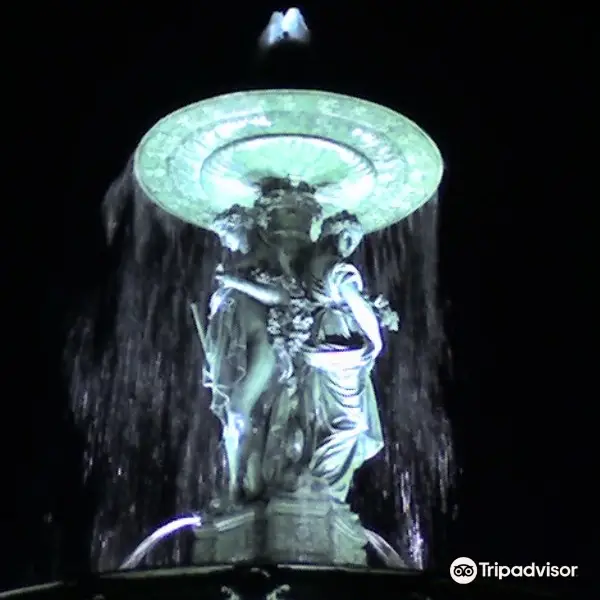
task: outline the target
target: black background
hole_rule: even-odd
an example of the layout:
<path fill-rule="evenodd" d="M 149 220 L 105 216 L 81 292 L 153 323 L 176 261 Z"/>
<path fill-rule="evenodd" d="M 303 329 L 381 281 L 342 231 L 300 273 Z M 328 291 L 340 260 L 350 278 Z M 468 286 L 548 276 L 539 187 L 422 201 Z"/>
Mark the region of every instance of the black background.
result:
<path fill-rule="evenodd" d="M 513 564 L 533 561 L 583 565 L 594 538 L 594 514 L 586 509 L 598 476 L 598 457 L 586 409 L 598 401 L 590 372 L 597 346 L 584 300 L 572 309 L 581 284 L 593 286 L 593 262 L 588 253 L 575 257 L 574 249 L 593 243 L 584 233 L 591 192 L 582 193 L 582 149 L 593 144 L 579 128 L 589 75 L 580 59 L 585 55 L 587 17 L 565 3 L 555 9 L 542 2 L 372 2 L 303 9 L 315 41 L 310 51 L 269 62 L 256 56 L 255 40 L 277 5 L 171 1 L 167 3 L 56 3 L 45 8 L 18 5 L 4 26 L 7 43 L 4 100 L 15 105 L 5 112 L 5 130 L 18 129 L 15 145 L 5 140 L 5 156 L 16 185 L 4 189 L 3 249 L 4 357 L 2 458 L 3 546 L 8 550 L 0 568 L 0 587 L 50 577 L 78 554 L 77 532 L 63 532 L 69 541 L 65 559 L 54 555 L 52 530 L 60 529 L 60 516 L 79 509 L 81 500 L 74 467 L 78 459 L 77 440 L 63 414 L 66 400 L 58 368 L 64 317 L 107 272 L 98 206 L 107 185 L 120 172 L 140 137 L 159 117 L 186 103 L 220 93 L 269 84 L 318 87 L 354 94 L 392 106 L 417 121 L 438 143 L 448 164 L 442 192 L 441 273 L 455 378 L 446 391 L 448 411 L 455 427 L 461 468 L 460 513 L 452 528 L 450 555 Z M 52 512 L 59 521 L 50 525 L 43 519 Z"/>

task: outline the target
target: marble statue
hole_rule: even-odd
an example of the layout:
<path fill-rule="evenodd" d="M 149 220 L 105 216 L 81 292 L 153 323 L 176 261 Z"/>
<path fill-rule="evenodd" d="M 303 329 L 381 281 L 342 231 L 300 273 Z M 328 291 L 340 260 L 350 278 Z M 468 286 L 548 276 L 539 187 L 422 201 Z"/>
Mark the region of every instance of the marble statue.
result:
<path fill-rule="evenodd" d="M 221 420 L 228 467 L 228 494 L 220 500 L 230 507 L 235 505 L 245 496 L 251 498 L 260 494 L 257 455 L 250 459 L 250 448 L 259 446 L 264 427 L 256 410 L 258 400 L 264 397 L 266 392 L 277 393 L 281 387 L 276 376 L 276 356 L 267 335 L 267 311 L 269 306 L 287 303 L 287 293 L 283 288 L 254 281 L 239 274 L 244 271 L 239 269 L 226 272 L 220 267 L 215 276 L 218 286 L 210 300 L 208 328 L 202 336 L 205 356 L 203 383 L 212 390 L 211 410 Z M 254 250 L 253 258 L 259 260 L 253 237 L 254 222 L 251 212 L 235 205 L 215 220 L 213 227 L 225 248 L 247 256 Z"/>
<path fill-rule="evenodd" d="M 356 217 L 344 211 L 325 220 L 316 244 L 310 238 L 311 225 L 321 210 L 307 184 L 292 185 L 289 180 L 263 180 L 260 197 L 251 209 L 235 205 L 214 219 L 213 229 L 232 255 L 227 267 L 220 266 L 216 275 L 217 289 L 210 300 L 208 328 L 202 336 L 205 349 L 204 384 L 212 389 L 212 410 L 223 423 L 223 438 L 227 456 L 229 483 L 225 504 L 233 507 L 278 489 L 295 490 L 307 476 L 324 486 L 332 498 L 341 503 L 345 501 L 355 470 L 384 446 L 371 374 L 376 358 L 382 350 L 381 326 L 397 329 L 397 316 L 381 298 L 374 302 L 365 295 L 361 273 L 347 260 L 359 244 L 364 233 Z"/>
<path fill-rule="evenodd" d="M 313 248 L 305 279 L 311 297 L 317 305 L 311 337 L 302 350 L 304 365 L 301 390 L 303 396 L 315 406 L 317 416 L 318 438 L 310 466 L 311 473 L 326 482 L 331 495 L 340 502 L 345 502 L 354 471 L 383 448 L 383 438 L 371 374 L 376 359 L 383 347 L 380 329 L 381 325 L 371 304 L 363 295 L 363 281 L 358 269 L 346 260 L 354 251 L 362 239 L 363 233 L 358 220 L 346 211 L 324 220 L 319 240 Z"/>

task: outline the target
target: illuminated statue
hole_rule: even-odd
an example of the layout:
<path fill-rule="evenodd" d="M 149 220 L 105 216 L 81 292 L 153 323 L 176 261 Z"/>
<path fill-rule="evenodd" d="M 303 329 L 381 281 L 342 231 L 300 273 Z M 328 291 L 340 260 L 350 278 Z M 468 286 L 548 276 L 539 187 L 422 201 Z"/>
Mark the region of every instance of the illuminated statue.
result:
<path fill-rule="evenodd" d="M 209 323 L 207 334 L 202 336 L 206 361 L 204 369 L 204 384 L 212 389 L 211 409 L 222 422 L 229 474 L 228 504 L 235 504 L 240 498 L 242 456 L 247 452 L 254 432 L 262 433 L 262 427 L 253 427 L 254 410 L 257 402 L 267 389 L 277 388 L 275 354 L 268 339 L 266 325 L 268 306 L 284 303 L 287 299 L 285 290 L 272 286 L 262 285 L 235 274 L 222 272 L 216 274 L 218 288 L 210 299 Z M 215 220 L 213 226 L 226 248 L 246 254 L 251 253 L 250 238 L 254 224 L 249 211 L 235 206 Z M 246 478 L 245 493 L 250 497 L 258 493 L 256 473 L 252 475 L 252 465 L 257 461 L 250 461 L 243 467 L 250 467 Z M 199 333 L 202 327 L 198 318 Z"/>
<path fill-rule="evenodd" d="M 311 461 L 311 473 L 326 481 L 331 495 L 341 502 L 345 502 L 355 470 L 383 448 L 383 438 L 371 374 L 376 359 L 383 347 L 380 330 L 383 325 L 374 306 L 363 294 L 363 280 L 357 268 L 345 260 L 355 251 L 363 236 L 362 228 L 355 217 L 344 211 L 325 220 L 323 224 L 320 237 L 313 250 L 306 278 L 310 296 L 318 305 L 314 316 L 315 321 L 309 342 L 304 346 L 302 355 L 306 364 L 305 375 L 302 379 L 302 394 L 306 402 L 312 402 L 316 409 L 319 433 L 316 449 Z M 397 319 L 389 324 L 397 330 Z"/>
<path fill-rule="evenodd" d="M 324 220 L 318 242 L 312 243 L 309 230 L 321 211 L 308 184 L 293 185 L 286 179 L 269 179 L 261 185 L 260 196 L 252 210 L 236 205 L 219 215 L 211 225 L 227 249 L 241 253 L 243 259 L 231 262 L 230 270 L 217 273 L 218 288 L 211 298 L 208 331 L 204 338 L 206 361 L 204 384 L 212 388 L 212 409 L 222 422 L 229 470 L 229 509 L 241 500 L 254 500 L 263 491 L 292 490 L 299 486 L 302 474 L 318 480 L 335 500 L 345 502 L 354 471 L 384 446 L 371 377 L 372 367 L 383 346 L 380 331 L 383 324 L 397 330 L 397 316 L 380 298 L 375 305 L 364 294 L 362 279 L 356 267 L 346 261 L 362 240 L 363 230 L 356 217 L 343 211 Z"/>
<path fill-rule="evenodd" d="M 264 464 L 263 451 L 268 414 L 273 410 L 279 415 L 275 420 L 281 423 L 281 407 L 291 404 L 294 368 L 284 345 L 279 346 L 268 332 L 269 322 L 273 323 L 273 313 L 268 312 L 270 307 L 285 306 L 288 312 L 295 305 L 302 290 L 290 271 L 289 260 L 283 248 L 275 243 L 274 237 L 258 226 L 255 219 L 256 212 L 234 205 L 215 219 L 211 227 L 219 236 L 224 248 L 242 255 L 241 260 L 233 260 L 226 272 L 221 265 L 215 277 L 218 286 L 210 301 L 208 331 L 204 334 L 200 316 L 195 314 L 205 353 L 204 384 L 212 390 L 211 409 L 222 422 L 228 466 L 228 495 L 219 502 L 219 508 L 231 508 L 242 499 L 248 500 L 257 497 L 265 486 L 274 484 L 277 469 L 271 467 L 278 459 L 274 456 L 271 466 Z M 278 427 L 271 427 L 271 447 Z M 280 445 L 277 454 L 282 454 Z"/>

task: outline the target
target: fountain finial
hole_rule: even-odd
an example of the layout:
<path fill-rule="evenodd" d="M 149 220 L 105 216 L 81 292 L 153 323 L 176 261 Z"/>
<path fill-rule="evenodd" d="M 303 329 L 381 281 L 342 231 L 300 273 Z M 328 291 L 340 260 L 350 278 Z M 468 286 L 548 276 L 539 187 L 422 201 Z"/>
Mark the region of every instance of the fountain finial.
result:
<path fill-rule="evenodd" d="M 310 32 L 301 11 L 296 6 L 288 9 L 285 13 L 281 11 L 276 11 L 272 13 L 269 22 L 259 38 L 259 45 L 262 50 L 266 50 L 282 42 L 287 42 L 308 43 L 310 40 Z"/>

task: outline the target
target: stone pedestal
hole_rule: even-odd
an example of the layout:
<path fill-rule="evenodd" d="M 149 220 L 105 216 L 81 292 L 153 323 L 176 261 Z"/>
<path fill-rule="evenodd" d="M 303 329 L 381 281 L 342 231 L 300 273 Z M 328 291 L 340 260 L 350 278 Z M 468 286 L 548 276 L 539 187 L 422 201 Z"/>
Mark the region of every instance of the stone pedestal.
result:
<path fill-rule="evenodd" d="M 262 539 L 264 535 L 261 526 L 263 520 L 264 508 L 260 503 L 255 505 L 246 507 L 236 512 L 219 517 L 208 518 L 203 527 L 196 530 L 196 539 L 194 544 L 193 557 L 194 564 L 208 564 L 251 561 L 260 556 L 263 545 Z"/>
<path fill-rule="evenodd" d="M 276 494 L 266 503 L 257 503 L 243 508 L 233 513 L 209 519 L 201 529 L 197 529 L 193 560 L 195 564 L 221 563 L 250 561 L 276 563 L 301 563 L 331 565 L 367 565 L 365 549 L 367 538 L 357 516 L 351 512 L 348 506 L 335 502 L 323 491 L 306 489 L 292 494 Z"/>

